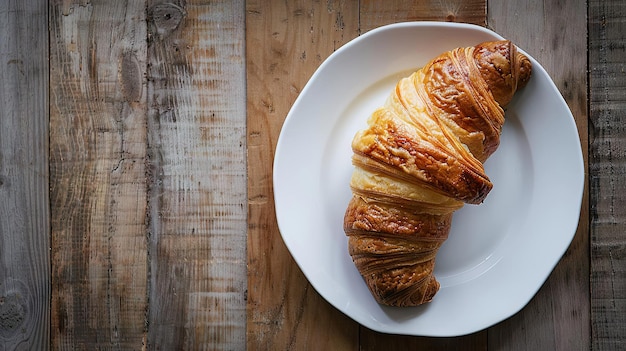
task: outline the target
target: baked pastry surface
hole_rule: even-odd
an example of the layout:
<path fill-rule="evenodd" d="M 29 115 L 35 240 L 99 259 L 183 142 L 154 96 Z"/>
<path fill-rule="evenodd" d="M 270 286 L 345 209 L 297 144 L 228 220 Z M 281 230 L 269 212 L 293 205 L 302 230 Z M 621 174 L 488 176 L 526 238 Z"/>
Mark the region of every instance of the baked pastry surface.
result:
<path fill-rule="evenodd" d="M 430 301 L 439 289 L 439 284 L 433 274 L 436 255 L 441 245 L 448 237 L 453 213 L 465 204 L 481 204 L 493 186 L 485 172 L 483 163 L 498 147 L 505 115 L 503 109 L 510 101 L 517 90 L 525 85 L 530 77 L 531 63 L 509 40 L 482 43 L 473 47 L 459 48 L 443 53 L 409 76 L 400 80 L 382 107 L 375 110 L 369 118 L 367 128 L 358 132 L 352 142 L 354 171 L 350 183 L 353 195 L 344 217 L 344 231 L 348 237 L 349 253 L 375 299 L 382 304 L 396 306 L 414 306 Z"/>

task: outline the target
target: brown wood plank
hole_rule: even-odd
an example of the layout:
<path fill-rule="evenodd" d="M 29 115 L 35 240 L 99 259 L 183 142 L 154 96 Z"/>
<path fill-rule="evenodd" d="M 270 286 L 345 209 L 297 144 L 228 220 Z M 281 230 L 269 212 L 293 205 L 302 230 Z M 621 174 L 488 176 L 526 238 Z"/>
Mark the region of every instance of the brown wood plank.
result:
<path fill-rule="evenodd" d="M 49 322 L 50 285 L 48 159 L 48 58 L 47 1 L 1 1 L 0 6 L 0 90 L 0 182 L 0 350 L 47 349 L 50 330 Z"/>
<path fill-rule="evenodd" d="M 482 0 L 462 1 L 458 0 L 440 1 L 421 0 L 417 1 L 395 0 L 391 1 L 373 0 L 361 1 L 361 21 L 360 25 L 362 33 L 375 28 L 388 24 L 407 21 L 429 20 L 436 21 L 450 21 L 472 23 L 480 25 L 484 25 L 486 21 L 486 2 Z M 401 336 L 378 333 L 362 327 L 361 332 L 361 344 L 363 350 L 388 350 L 392 349 L 403 350 L 407 349 L 416 350 L 451 350 L 455 349 L 472 350 L 487 350 L 487 332 L 483 331 L 461 337 L 451 338 L 436 338 Z"/>
<path fill-rule="evenodd" d="M 235 350 L 245 348 L 246 230 L 246 209 L 244 29 L 244 1 L 148 1 L 148 113 L 149 237 L 150 285 L 147 348 L 152 349 L 170 350 L 187 349 Z"/>
<path fill-rule="evenodd" d="M 122 2 L 95 1 L 90 3 L 80 2 L 51 1 L 50 6 L 50 83 L 51 91 L 50 124 L 50 170 L 52 253 L 52 348 L 57 349 L 140 349 L 144 341 L 147 300 L 146 188 L 145 179 L 146 136 L 145 71 L 146 44 L 145 3 L 138 1 Z"/>
<path fill-rule="evenodd" d="M 626 58 L 626 4 L 622 1 L 594 1 L 589 2 L 588 19 L 589 23 L 590 119 L 590 181 L 591 195 L 590 199 L 591 219 L 591 312 L 592 346 L 594 350 L 626 350 L 626 236 L 626 204 L 623 197 L 626 192 L 624 177 L 626 170 L 626 129 L 624 125 L 624 119 L 626 112 L 626 78 L 625 70 Z"/>
<path fill-rule="evenodd" d="M 415 21 L 441 21 L 471 23 L 484 26 L 486 22 L 486 0 L 472 0 L 468 1 L 460 0 L 393 0 L 389 1 L 377 0 L 362 0 L 360 3 L 360 24 L 361 34 L 373 29 L 388 24 L 400 22 Z"/>
<path fill-rule="evenodd" d="M 586 4 L 580 1 L 540 2 L 526 0 L 522 1 L 488 1 L 488 26 L 521 47 L 541 63 L 553 79 L 572 111 L 579 131 L 585 164 L 587 159 L 587 95 L 586 18 Z M 574 240 L 546 283 L 526 307 L 519 313 L 489 330 L 489 348 L 513 350 L 543 349 L 558 350 L 589 350 L 589 290 L 588 283 L 589 270 L 588 199 L 584 196 L 578 228 Z"/>
<path fill-rule="evenodd" d="M 246 1 L 247 106 L 248 178 L 248 334 L 247 345 L 249 350 L 358 350 L 358 325 L 324 301 L 309 284 L 289 254 L 279 234 L 275 217 L 272 187 L 272 166 L 275 147 L 283 121 L 291 106 L 309 78 L 326 57 L 358 34 L 358 2 L 280 1 Z"/>

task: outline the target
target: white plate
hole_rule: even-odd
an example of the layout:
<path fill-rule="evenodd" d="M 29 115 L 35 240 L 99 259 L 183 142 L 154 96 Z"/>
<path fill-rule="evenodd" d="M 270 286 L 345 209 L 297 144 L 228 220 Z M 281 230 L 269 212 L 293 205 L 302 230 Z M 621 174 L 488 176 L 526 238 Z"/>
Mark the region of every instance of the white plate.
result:
<path fill-rule="evenodd" d="M 451 233 L 437 256 L 435 274 L 442 287 L 431 303 L 419 307 L 399 308 L 384 307 L 375 302 L 349 256 L 346 237 L 342 228 L 344 212 L 351 196 L 349 181 L 353 168 L 351 164 L 351 141 L 356 131 L 365 127 L 367 118 L 376 107 L 382 105 L 397 81 L 441 53 L 459 46 L 470 46 L 484 41 L 503 39 L 497 34 L 480 26 L 440 22 L 412 22 L 386 26 L 370 31 L 340 48 L 321 65 L 304 88 L 287 116 L 279 138 L 274 161 L 274 191 L 277 220 L 284 242 L 310 283 L 333 306 L 368 328 L 387 333 L 428 336 L 458 336 L 481 330 L 507 318 L 523 308 L 539 289 L 570 244 L 578 224 L 584 179 L 583 159 L 577 131 L 572 115 L 556 87 L 540 64 L 532 58 L 533 72 L 528 85 L 517 94 L 507 110 L 500 147 L 484 166 L 495 187 L 482 205 L 467 205 L 455 213 Z"/>

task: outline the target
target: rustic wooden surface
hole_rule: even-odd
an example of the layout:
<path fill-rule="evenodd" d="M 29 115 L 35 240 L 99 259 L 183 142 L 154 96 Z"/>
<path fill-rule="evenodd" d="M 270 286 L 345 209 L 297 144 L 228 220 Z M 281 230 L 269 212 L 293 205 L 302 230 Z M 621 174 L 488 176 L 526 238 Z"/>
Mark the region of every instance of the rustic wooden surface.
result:
<path fill-rule="evenodd" d="M 589 130 L 590 217 L 591 255 L 591 314 L 592 348 L 598 350 L 626 350 L 626 207 L 624 202 L 626 166 L 626 130 L 624 122 L 626 114 L 626 5 L 623 1 L 589 1 L 589 107 L 590 111 Z"/>
<path fill-rule="evenodd" d="M 405 350 L 626 350 L 626 215 L 623 201 L 626 148 L 625 112 L 626 6 L 622 1 L 535 1 L 458 0 L 264 1 L 152 0 L 122 1 L 54 0 L 22 1 L 0 0 L 0 197 L 0 350 L 54 349 L 161 350 L 183 349 L 232 350 Z M 588 176 L 579 225 L 573 243 L 537 295 L 516 315 L 486 330 L 455 338 L 427 338 L 381 334 L 362 327 L 329 305 L 309 284 L 282 243 L 275 219 L 272 186 L 272 159 L 283 119 L 308 79 L 328 55 L 355 37 L 384 24 L 417 20 L 456 21 L 488 26 L 516 43 L 542 63 L 567 101 L 578 126 Z"/>
<path fill-rule="evenodd" d="M 50 272 L 49 244 L 50 240 L 48 181 L 48 118 L 49 104 L 47 91 L 48 83 L 48 62 L 47 3 L 43 1 L 20 2 L 16 1 L 0 1 L 0 350 L 26 350 L 31 345 L 46 345 L 49 339 Z"/>
<path fill-rule="evenodd" d="M 50 88 L 51 100 L 50 164 L 52 243 L 52 347 L 95 349 L 104 346 L 119 349 L 194 349 L 203 348 L 236 349 L 244 347 L 246 270 L 245 264 L 246 208 L 245 117 L 243 2 L 173 2 L 147 1 L 70 3 L 50 2 L 51 52 Z"/>
<path fill-rule="evenodd" d="M 129 348 L 142 343 L 147 299 L 146 227 L 145 222 L 147 204 L 145 168 L 145 83 L 141 73 L 145 68 L 145 27 L 142 7 L 109 6 L 102 3 L 87 4 L 50 2 L 50 183 L 52 247 L 51 254 L 52 276 L 52 349 L 89 348 L 105 343 L 122 348 Z M 132 15 L 143 15 L 135 20 Z"/>

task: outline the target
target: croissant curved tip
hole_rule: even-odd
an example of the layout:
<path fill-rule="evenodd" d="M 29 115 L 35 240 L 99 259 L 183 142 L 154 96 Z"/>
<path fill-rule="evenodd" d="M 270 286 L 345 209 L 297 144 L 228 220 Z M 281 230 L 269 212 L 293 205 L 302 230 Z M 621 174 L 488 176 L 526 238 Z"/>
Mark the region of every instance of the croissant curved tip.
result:
<path fill-rule="evenodd" d="M 476 46 L 475 55 L 481 74 L 487 83 L 494 96 L 495 100 L 503 107 L 509 103 L 517 89 L 519 89 L 526 85 L 531 76 L 532 66 L 528 57 L 519 51 L 517 47 L 510 40 L 501 40 L 482 43 Z"/>

